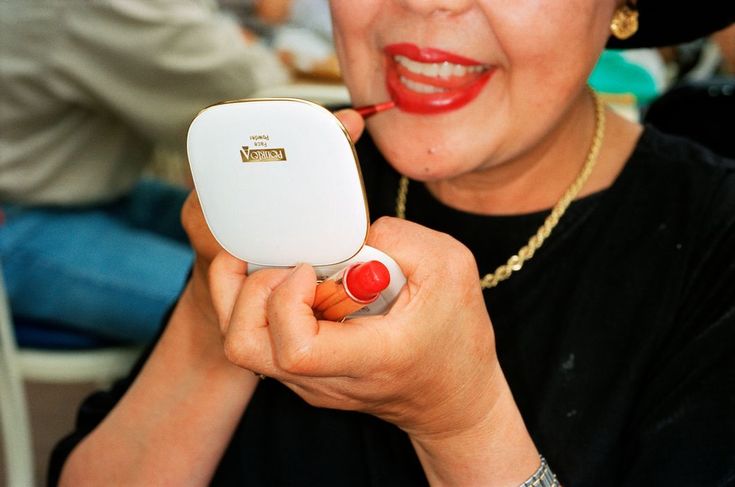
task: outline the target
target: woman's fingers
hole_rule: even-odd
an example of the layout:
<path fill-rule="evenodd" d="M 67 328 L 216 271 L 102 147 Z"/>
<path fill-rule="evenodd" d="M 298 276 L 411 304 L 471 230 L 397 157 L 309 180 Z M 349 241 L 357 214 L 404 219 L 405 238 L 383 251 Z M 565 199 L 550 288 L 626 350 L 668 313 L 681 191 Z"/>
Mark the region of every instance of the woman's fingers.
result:
<path fill-rule="evenodd" d="M 298 265 L 285 280 L 276 287 L 268 298 L 265 310 L 266 318 L 271 325 L 270 333 L 273 344 L 274 358 L 278 366 L 288 372 L 310 374 L 312 367 L 312 344 L 319 331 L 319 326 L 311 308 L 314 298 L 316 283 L 316 277 L 312 268 L 305 265 Z"/>
<path fill-rule="evenodd" d="M 369 319 L 356 320 L 344 323 L 316 320 L 312 308 L 317 278 L 312 267 L 303 264 L 291 270 L 275 269 L 263 269 L 245 278 L 246 264 L 224 252 L 213 261 L 211 269 L 211 283 L 213 300 L 225 338 L 225 353 L 229 360 L 241 367 L 283 380 L 293 380 L 300 376 L 320 377 L 360 375 L 382 361 L 386 351 L 385 340 Z"/>
<path fill-rule="evenodd" d="M 236 258 L 223 250 L 214 259 L 211 263 L 209 270 L 210 292 L 213 306 L 217 315 L 221 330 L 224 335 L 227 331 L 232 311 L 239 295 L 247 274 L 247 263 Z"/>
<path fill-rule="evenodd" d="M 454 313 L 476 294 L 480 293 L 473 259 L 465 247 L 448 236 L 405 221 L 393 219 L 381 219 L 372 228 L 368 241 L 400 261 L 412 289 L 399 296 L 398 312 L 382 317 L 354 319 L 344 323 L 316 319 L 313 309 L 316 285 L 315 271 L 308 265 L 301 265 L 291 270 L 265 269 L 245 278 L 246 265 L 226 254 L 219 255 L 212 265 L 212 284 L 213 298 L 225 335 L 226 355 L 236 364 L 269 375 L 287 380 L 298 377 L 357 377 L 378 371 L 386 371 L 388 366 L 409 361 L 415 352 L 408 344 L 419 345 L 420 340 L 445 334 L 434 326 L 428 326 L 428 322 L 436 322 L 441 329 L 451 317 L 436 317 L 437 310 L 448 310 Z M 406 305 L 411 304 L 411 320 L 427 324 L 402 323 Z M 428 313 L 424 308 L 435 310 Z"/>
<path fill-rule="evenodd" d="M 230 361 L 241 367 L 272 377 L 281 377 L 280 373 L 273 361 L 273 352 L 269 330 L 269 324 L 266 314 L 266 305 L 270 296 L 275 288 L 289 275 L 291 269 L 264 269 L 250 275 L 244 282 L 231 312 L 225 337 L 225 354 Z"/>
<path fill-rule="evenodd" d="M 413 333 L 408 326 L 402 326 L 400 316 L 355 319 L 342 323 L 316 319 L 313 310 L 316 282 L 314 270 L 307 265 L 301 265 L 289 273 L 267 274 L 277 271 L 260 271 L 253 274 L 243 286 L 231 320 L 227 340 L 236 339 L 236 350 L 243 355 L 249 355 L 239 365 L 250 367 L 255 356 L 264 356 L 266 334 L 253 332 L 257 327 L 266 328 L 270 336 L 271 356 L 267 357 L 277 370 L 266 371 L 261 364 L 261 372 L 289 376 L 309 376 L 313 377 L 344 376 L 357 377 L 378 370 L 385 370 L 389 363 L 397 363 L 411 356 L 412 350 L 400 348 L 407 344 L 407 338 L 399 336 L 404 333 Z M 452 293 L 440 293 L 436 281 L 449 282 L 454 287 L 477 288 L 477 274 L 471 254 L 458 242 L 445 235 L 408 222 L 392 219 L 386 219 L 376 222 L 368 240 L 399 261 L 417 293 L 428 288 L 421 300 L 440 302 L 456 299 Z M 402 303 L 409 303 L 408 293 L 403 293 L 400 298 Z M 422 269 L 422 263 L 430 268 L 430 273 Z M 252 345 L 252 350 L 243 345 L 246 341 Z M 427 255 L 431 263 L 427 264 Z"/>
<path fill-rule="evenodd" d="M 349 109 L 344 109 L 334 112 L 334 114 L 340 121 L 348 132 L 353 142 L 356 142 L 361 136 L 365 127 L 365 121 L 355 110 Z"/>
<path fill-rule="evenodd" d="M 374 320 L 353 320 L 342 323 L 321 320 L 317 321 L 312 310 L 316 281 L 314 271 L 310 266 L 301 265 L 273 290 L 267 304 L 267 315 L 276 363 L 285 373 L 301 376 L 359 376 L 376 364 L 383 362 L 387 349 Z"/>

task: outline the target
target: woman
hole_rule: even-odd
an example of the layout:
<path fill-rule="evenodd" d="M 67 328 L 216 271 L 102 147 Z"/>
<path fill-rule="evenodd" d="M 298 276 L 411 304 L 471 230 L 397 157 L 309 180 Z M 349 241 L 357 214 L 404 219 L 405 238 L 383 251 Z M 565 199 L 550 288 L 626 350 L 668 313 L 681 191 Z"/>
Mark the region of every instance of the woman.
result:
<path fill-rule="evenodd" d="M 728 482 L 734 448 L 732 357 L 734 265 L 729 250 L 735 242 L 735 191 L 732 168 L 699 148 L 628 122 L 603 109 L 585 87 L 586 78 L 607 41 L 611 19 L 630 20 L 630 14 L 614 1 L 528 2 L 375 0 L 368 2 L 332 1 L 336 40 L 346 82 L 357 105 L 395 99 L 400 107 L 369 120 L 367 135 L 358 143 L 372 214 L 406 216 L 380 219 L 372 225 L 367 242 L 397 259 L 409 282 L 387 316 L 351 320 L 348 325 L 316 320 L 311 312 L 315 283 L 313 270 L 304 264 L 290 271 L 264 270 L 245 278 L 246 264 L 218 251 L 191 197 L 183 218 L 200 256 L 191 279 L 155 349 L 125 395 L 106 416 L 120 391 L 89 401 L 74 441 L 93 429 L 67 460 L 61 481 L 69 486 L 115 480 L 122 484 L 309 485 L 532 485 L 538 478 L 567 485 L 681 484 L 706 485 Z M 355 139 L 363 125 L 353 111 L 339 114 Z M 641 19 L 657 7 L 641 0 Z M 715 16 L 725 24 L 733 11 Z M 260 382 L 248 369 L 271 378 Z"/>

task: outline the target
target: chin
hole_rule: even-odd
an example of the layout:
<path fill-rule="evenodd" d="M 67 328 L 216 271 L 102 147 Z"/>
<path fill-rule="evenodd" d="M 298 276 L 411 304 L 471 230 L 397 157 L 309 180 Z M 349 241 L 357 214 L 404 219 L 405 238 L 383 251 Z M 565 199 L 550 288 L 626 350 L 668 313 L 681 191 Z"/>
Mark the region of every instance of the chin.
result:
<path fill-rule="evenodd" d="M 389 122 L 387 118 L 381 121 L 375 120 L 376 124 L 370 131 L 373 139 L 382 154 L 394 169 L 413 180 L 426 182 L 453 178 L 468 172 L 481 165 L 483 161 L 477 160 L 477 154 L 465 143 L 453 141 L 451 137 L 440 138 L 438 134 L 447 134 L 450 130 L 430 130 L 424 137 L 419 130 L 411 130 Z M 413 134 L 404 137 L 394 134 Z"/>
<path fill-rule="evenodd" d="M 426 182 L 449 179 L 467 172 L 469 169 L 466 165 L 466 160 L 460 159 L 455 160 L 451 158 L 443 157 L 441 152 L 437 152 L 433 154 L 429 154 L 427 150 L 413 151 L 391 151 L 390 149 L 385 151 L 381 149 L 387 160 L 395 170 L 413 180 Z"/>

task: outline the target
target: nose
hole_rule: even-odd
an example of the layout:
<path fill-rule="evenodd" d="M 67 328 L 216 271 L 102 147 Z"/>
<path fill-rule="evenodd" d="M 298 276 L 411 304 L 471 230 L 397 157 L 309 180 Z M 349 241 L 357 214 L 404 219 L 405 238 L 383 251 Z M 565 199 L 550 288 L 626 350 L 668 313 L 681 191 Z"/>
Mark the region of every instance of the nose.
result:
<path fill-rule="evenodd" d="M 439 13 L 450 15 L 454 15 L 462 13 L 469 9 L 475 2 L 475 0 L 400 0 L 399 2 L 406 8 L 422 15 L 429 15 Z"/>

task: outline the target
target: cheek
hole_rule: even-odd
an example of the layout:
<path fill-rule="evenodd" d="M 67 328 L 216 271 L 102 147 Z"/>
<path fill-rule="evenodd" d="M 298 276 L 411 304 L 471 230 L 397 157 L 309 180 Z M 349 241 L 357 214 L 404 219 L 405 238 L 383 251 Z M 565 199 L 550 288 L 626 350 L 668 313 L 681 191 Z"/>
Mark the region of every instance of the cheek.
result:
<path fill-rule="evenodd" d="M 332 0 L 331 9 L 334 28 L 334 40 L 336 52 L 340 63 L 343 81 L 349 90 L 354 103 L 359 104 L 375 103 L 383 100 L 374 99 L 375 86 L 382 86 L 382 82 L 376 81 L 375 77 L 383 72 L 383 58 L 376 52 L 374 37 L 380 4 L 385 2 L 378 0 L 369 0 L 358 2 L 343 0 Z"/>
<path fill-rule="evenodd" d="M 608 25 L 614 4 L 613 0 L 566 0 L 562 2 L 555 0 L 526 0 L 523 7 L 512 8 L 509 4 L 506 8 L 496 7 L 491 18 L 492 27 L 507 63 L 509 74 L 523 73 L 542 86 L 550 81 L 572 79 L 582 80 L 586 79 L 606 41 L 609 34 Z M 518 0 L 506 0 L 511 3 Z"/>
<path fill-rule="evenodd" d="M 609 19 L 615 4 L 613 0 L 568 0 L 562 3 L 555 0 L 530 0 L 525 3 L 527 9 L 506 7 L 498 10 L 492 26 L 505 59 L 498 81 L 502 80 L 512 113 L 540 121 L 561 114 L 584 85 L 607 39 Z"/>

